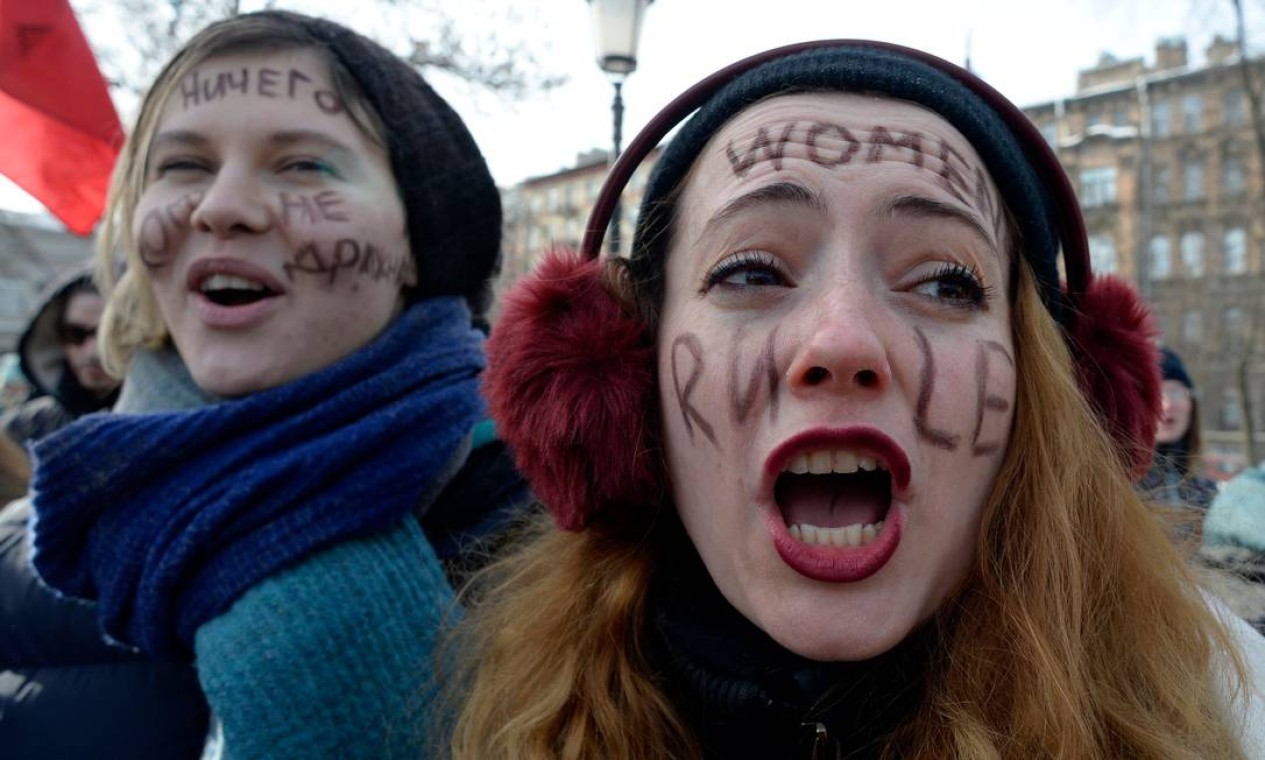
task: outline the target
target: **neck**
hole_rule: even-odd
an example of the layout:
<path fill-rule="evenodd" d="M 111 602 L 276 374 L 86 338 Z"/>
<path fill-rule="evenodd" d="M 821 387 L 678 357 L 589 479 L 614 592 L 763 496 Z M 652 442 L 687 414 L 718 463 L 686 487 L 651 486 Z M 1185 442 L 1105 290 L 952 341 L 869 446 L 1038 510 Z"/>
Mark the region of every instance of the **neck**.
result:
<path fill-rule="evenodd" d="M 139 413 L 186 410 L 217 403 L 221 399 L 200 389 L 191 376 L 177 351 L 171 347 L 157 349 L 138 349 L 129 367 L 114 411 L 122 413 Z"/>
<path fill-rule="evenodd" d="M 934 638 L 927 627 L 914 633 L 895 648 L 871 660 L 856 662 L 816 662 L 785 649 L 734 609 L 721 595 L 692 548 L 658 569 L 651 603 L 652 617 L 674 699 L 706 747 L 761 748 L 781 754 L 806 741 L 818 741 L 820 731 L 845 747 L 876 747 L 913 710 L 921 697 Z"/>

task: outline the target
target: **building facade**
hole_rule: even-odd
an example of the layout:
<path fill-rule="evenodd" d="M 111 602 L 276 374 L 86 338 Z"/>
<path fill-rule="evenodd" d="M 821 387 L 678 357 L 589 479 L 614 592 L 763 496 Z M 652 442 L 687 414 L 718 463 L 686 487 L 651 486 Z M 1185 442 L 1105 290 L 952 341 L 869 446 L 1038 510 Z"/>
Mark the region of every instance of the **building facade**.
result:
<path fill-rule="evenodd" d="M 565 246 L 578 249 L 583 238 L 587 220 L 609 168 L 609 154 L 602 150 L 592 150 L 578 155 L 575 165 L 552 174 L 533 178 L 502 192 L 504 227 L 502 272 L 497 285 L 497 296 L 533 268 L 540 256 L 552 246 Z M 621 255 L 627 255 L 646 181 L 660 151 L 656 148 L 637 169 L 624 191 L 621 203 Z"/>
<path fill-rule="evenodd" d="M 1245 427 L 1255 428 L 1256 458 L 1265 458 L 1265 176 L 1236 45 L 1219 37 L 1207 48 L 1204 66 L 1189 66 L 1186 41 L 1175 37 L 1157 43 L 1154 65 L 1104 56 L 1097 67 L 1080 73 L 1076 95 L 1024 109 L 1055 149 L 1077 188 L 1085 218 L 1095 271 L 1115 273 L 1136 283 L 1153 308 L 1166 343 L 1183 356 L 1194 378 L 1205 440 L 1205 461 L 1210 473 L 1222 477 L 1246 465 Z M 1247 64 L 1257 83 L 1265 79 L 1265 59 L 1252 59 Z"/>

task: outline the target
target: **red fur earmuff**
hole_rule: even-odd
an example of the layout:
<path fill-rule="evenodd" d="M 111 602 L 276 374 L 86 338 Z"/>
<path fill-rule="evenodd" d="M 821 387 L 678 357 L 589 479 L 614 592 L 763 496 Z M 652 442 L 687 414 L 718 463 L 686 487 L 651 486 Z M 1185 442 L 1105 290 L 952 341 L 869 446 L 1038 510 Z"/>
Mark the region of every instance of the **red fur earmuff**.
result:
<path fill-rule="evenodd" d="M 560 248 L 549 251 L 534 273 L 515 285 L 505 296 L 503 311 L 488 343 L 489 365 L 484 377 L 484 389 L 501 438 L 513 449 L 519 469 L 550 510 L 559 528 L 582 530 L 595 514 L 618 514 L 618 508 L 641 508 L 658 503 L 663 488 L 652 429 L 655 362 L 653 346 L 641 321 L 629 315 L 602 282 L 602 259 L 588 259 L 576 251 Z"/>
<path fill-rule="evenodd" d="M 1161 382 L 1159 371 L 1159 353 L 1155 340 L 1158 334 L 1152 314 L 1135 289 L 1125 281 L 1113 276 L 1099 276 L 1092 279 L 1089 286 L 1079 299 L 1076 318 L 1069 336 L 1081 389 L 1099 414 L 1104 426 L 1113 438 L 1135 478 L 1144 475 L 1150 463 L 1160 414 Z"/>

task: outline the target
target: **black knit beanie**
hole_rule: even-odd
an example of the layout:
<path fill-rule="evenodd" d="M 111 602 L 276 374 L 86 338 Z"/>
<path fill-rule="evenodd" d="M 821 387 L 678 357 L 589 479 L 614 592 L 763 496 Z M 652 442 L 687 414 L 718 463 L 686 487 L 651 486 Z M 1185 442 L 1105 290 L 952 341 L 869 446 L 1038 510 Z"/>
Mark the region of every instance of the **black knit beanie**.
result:
<path fill-rule="evenodd" d="M 917 104 L 942 116 L 968 140 L 985 163 L 1017 225 L 1022 243 L 1021 249 L 1035 275 L 1043 301 L 1056 320 L 1061 320 L 1064 300 L 1059 287 L 1060 213 L 1044 180 L 1061 174 L 1059 167 L 1044 167 L 1036 163 L 1044 158 L 1024 145 L 1041 137 L 1029 120 L 1000 95 L 978 83 L 973 87 L 916 57 L 917 52 L 880 43 L 858 42 L 848 46 L 821 46 L 779 57 L 743 73 L 712 95 L 683 127 L 663 151 L 652 172 L 643 195 L 631 257 L 633 266 L 644 276 L 658 263 L 646 260 L 656 252 L 655 242 L 672 222 L 673 208 L 668 199 L 713 135 L 740 111 L 764 98 L 786 92 L 841 91 L 884 95 Z"/>
<path fill-rule="evenodd" d="M 491 302 L 491 283 L 500 269 L 502 212 L 499 193 L 482 154 L 460 117 L 407 62 L 372 40 L 335 22 L 290 12 L 265 10 L 254 15 L 294 24 L 325 47 L 352 76 L 384 125 L 391 166 L 405 209 L 410 244 L 418 272 L 418 286 L 411 294 L 416 298 L 444 295 L 465 296 L 476 319 L 482 316 Z"/>
<path fill-rule="evenodd" d="M 1163 380 L 1174 380 L 1179 382 L 1189 389 L 1193 389 L 1193 383 L 1181 358 L 1173 351 L 1167 347 L 1160 347 L 1160 367 Z"/>

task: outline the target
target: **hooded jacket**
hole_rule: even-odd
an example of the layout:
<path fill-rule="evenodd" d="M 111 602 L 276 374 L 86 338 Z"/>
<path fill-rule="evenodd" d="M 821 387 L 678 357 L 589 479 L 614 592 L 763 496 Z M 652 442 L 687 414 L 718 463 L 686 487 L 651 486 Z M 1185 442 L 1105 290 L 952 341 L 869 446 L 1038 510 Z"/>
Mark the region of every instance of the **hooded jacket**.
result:
<path fill-rule="evenodd" d="M 7 411 L 0 419 L 0 425 L 16 442 L 23 443 L 41 438 L 85 414 L 110 408 L 117 398 L 117 391 L 104 397 L 97 396 L 82 387 L 69 367 L 65 350 L 58 336 L 58 327 L 70 297 L 76 290 L 91 282 L 91 268 L 86 264 L 69 271 L 49 285 L 41 297 L 39 305 L 20 338 L 18 348 L 21 369 L 33 388 L 33 398 Z"/>

